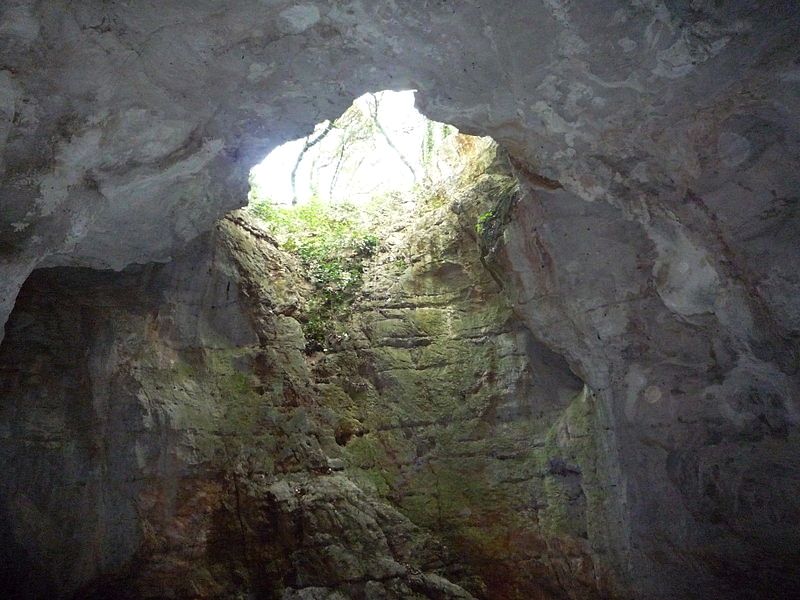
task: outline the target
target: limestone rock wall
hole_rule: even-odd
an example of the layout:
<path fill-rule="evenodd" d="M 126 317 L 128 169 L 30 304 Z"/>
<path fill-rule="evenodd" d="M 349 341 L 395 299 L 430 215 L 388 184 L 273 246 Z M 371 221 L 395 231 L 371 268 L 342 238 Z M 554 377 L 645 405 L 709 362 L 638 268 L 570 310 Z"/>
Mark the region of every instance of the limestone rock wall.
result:
<path fill-rule="evenodd" d="M 517 320 L 499 279 L 484 265 L 478 231 L 482 215 L 517 196 L 517 185 L 506 156 L 484 141 L 476 143 L 471 167 L 442 194 L 387 207 L 376 230 L 381 240 L 378 252 L 366 268 L 363 294 L 342 318 L 345 332 L 334 349 L 314 359 L 313 373 L 319 389 L 337 415 L 337 439 L 353 477 L 449 544 L 455 556 L 471 567 L 477 577 L 473 592 L 487 598 L 570 598 L 601 597 L 614 591 L 605 535 L 606 509 L 601 498 L 610 491 L 595 454 L 596 410 L 593 397 L 560 356 L 547 349 Z"/>
<path fill-rule="evenodd" d="M 417 88 L 425 114 L 471 132 L 491 135 L 510 151 L 532 192 L 517 204 L 498 261 L 514 275 L 506 281 L 517 311 L 548 348 L 564 357 L 595 394 L 614 491 L 606 499 L 616 517 L 605 526 L 618 578 L 643 599 L 790 593 L 799 587 L 791 568 L 796 528 L 798 327 L 798 114 L 796 42 L 800 19 L 796 2 L 707 1 L 570 3 L 554 0 L 471 2 L 256 1 L 171 3 L 8 0 L 0 8 L 0 316 L 4 322 L 31 270 L 47 266 L 122 267 L 175 257 L 228 210 L 245 202 L 246 171 L 277 143 L 307 133 L 318 120 L 339 115 L 353 98 L 370 89 Z M 13 412 L 23 396 L 4 393 L 3 409 L 25 430 L 24 410 Z M 25 461 L 24 453 L 7 461 L 23 482 Z M 85 397 L 86 375 L 75 375 L 73 396 Z M 59 403 L 45 413 L 57 415 L 81 409 Z M 57 520 L 66 529 L 96 531 L 86 524 Z M 80 355 L 65 343 L 60 351 L 72 362 Z M 64 479 L 68 468 L 40 467 Z M 90 436 L 73 451 L 89 455 Z M 15 346 L 33 352 L 21 332 Z M 107 345 L 120 343 L 113 328 Z M 70 344 L 85 334 L 73 329 Z"/>
<path fill-rule="evenodd" d="M 197 241 L 184 257 L 168 266 L 135 267 L 120 274 L 68 268 L 38 270 L 25 286 L 2 349 L 0 381 L 3 397 L 1 460 L 7 474 L 0 489 L 3 552 L 1 586 L 7 597 L 154 598 L 223 598 L 255 596 L 262 598 L 471 598 L 468 593 L 439 574 L 454 562 L 435 540 L 382 499 L 367 494 L 341 473 L 330 409 L 313 391 L 299 323 L 281 312 L 296 304 L 304 282 L 292 275 L 292 260 L 228 222 L 212 235 Z M 248 284 L 256 280 L 266 286 L 257 290 Z"/>
<path fill-rule="evenodd" d="M 485 142 L 475 150 L 475 165 L 444 190 L 411 204 L 401 199 L 383 209 L 378 251 L 367 263 L 362 291 L 338 324 L 334 347 L 309 353 L 302 329 L 313 290 L 293 256 L 278 249 L 264 229 L 241 212 L 228 218 L 174 262 L 113 273 L 63 267 L 38 270 L 23 289 L 0 354 L 0 385 L 5 398 L 1 455 L 8 474 L 1 487 L 4 592 L 25 597 L 235 597 L 251 594 L 265 598 L 591 598 L 622 594 L 610 559 L 606 499 L 612 491 L 600 456 L 598 407 L 592 392 L 516 318 L 498 276 L 489 270 L 476 223 L 493 206 L 514 203 L 519 191 L 505 155 Z"/>
<path fill-rule="evenodd" d="M 717 275 L 730 257 L 700 253 L 680 226 L 651 223 L 653 238 L 608 204 L 588 204 L 566 192 L 531 188 L 507 214 L 508 224 L 499 236 L 487 241 L 496 271 L 509 275 L 507 288 L 518 315 L 550 347 L 561 351 L 574 369 L 595 391 L 603 425 L 598 460 L 614 455 L 618 463 L 605 465 L 620 503 L 607 534 L 631 539 L 627 557 L 630 565 L 652 560 L 659 571 L 639 571 L 634 577 L 645 598 L 662 593 L 689 598 L 708 588 L 721 597 L 766 598 L 780 590 L 799 590 L 800 581 L 791 565 L 798 557 L 798 529 L 789 524 L 800 508 L 793 491 L 800 480 L 797 416 L 798 382 L 793 337 L 771 320 L 757 293 L 735 278 Z M 682 249 L 664 250 L 673 243 Z"/>

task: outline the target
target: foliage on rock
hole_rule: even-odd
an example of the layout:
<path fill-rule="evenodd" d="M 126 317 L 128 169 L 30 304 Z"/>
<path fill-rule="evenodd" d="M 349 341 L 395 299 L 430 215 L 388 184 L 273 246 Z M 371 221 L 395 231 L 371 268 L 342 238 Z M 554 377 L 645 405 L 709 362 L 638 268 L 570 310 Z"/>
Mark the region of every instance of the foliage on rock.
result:
<path fill-rule="evenodd" d="M 355 298 L 361 288 L 365 261 L 374 254 L 380 240 L 353 217 L 354 207 L 346 205 L 332 206 L 315 200 L 306 204 L 290 207 L 279 207 L 265 201 L 251 207 L 252 212 L 267 223 L 269 229 L 283 249 L 295 254 L 301 262 L 316 292 L 308 301 L 304 323 L 308 351 L 325 350 L 344 333 L 337 321 L 342 312 Z"/>

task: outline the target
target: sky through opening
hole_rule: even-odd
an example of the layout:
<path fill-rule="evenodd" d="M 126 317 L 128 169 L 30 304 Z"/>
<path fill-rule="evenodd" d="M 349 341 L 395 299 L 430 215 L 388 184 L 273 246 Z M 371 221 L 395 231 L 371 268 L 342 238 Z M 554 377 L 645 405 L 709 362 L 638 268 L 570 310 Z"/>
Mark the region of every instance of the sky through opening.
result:
<path fill-rule="evenodd" d="M 429 120 L 415 109 L 413 91 L 385 91 L 361 96 L 337 121 L 320 123 L 307 138 L 291 141 L 276 148 L 260 163 L 251 170 L 251 203 L 268 201 L 273 205 L 290 206 L 295 200 L 299 205 L 315 198 L 326 203 L 362 205 L 382 195 L 409 192 L 420 186 L 452 175 L 452 161 L 442 149 L 448 138 L 454 138 L 457 131 L 454 127 Z"/>

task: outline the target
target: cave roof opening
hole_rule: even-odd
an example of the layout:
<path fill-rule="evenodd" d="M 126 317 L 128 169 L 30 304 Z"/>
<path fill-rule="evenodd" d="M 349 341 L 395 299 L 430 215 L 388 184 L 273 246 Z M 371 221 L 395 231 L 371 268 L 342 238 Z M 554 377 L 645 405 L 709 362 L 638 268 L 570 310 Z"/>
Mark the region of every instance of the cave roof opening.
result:
<path fill-rule="evenodd" d="M 320 122 L 308 136 L 285 143 L 274 150 L 250 171 L 250 206 L 267 203 L 281 208 L 313 202 L 342 207 L 364 207 L 385 197 L 417 193 L 436 185 L 454 174 L 459 167 L 459 137 L 463 138 L 455 127 L 428 119 L 415 108 L 415 91 L 381 91 L 362 95 L 337 119 Z"/>

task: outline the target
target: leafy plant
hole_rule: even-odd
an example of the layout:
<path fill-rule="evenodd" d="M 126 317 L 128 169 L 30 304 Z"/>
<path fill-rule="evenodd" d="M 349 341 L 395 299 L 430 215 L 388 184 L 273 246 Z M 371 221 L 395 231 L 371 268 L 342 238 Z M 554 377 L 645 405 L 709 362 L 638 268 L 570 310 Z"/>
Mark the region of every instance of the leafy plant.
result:
<path fill-rule="evenodd" d="M 486 229 L 489 223 L 496 218 L 495 210 L 489 210 L 478 217 L 476 224 L 476 232 L 480 235 L 482 235 Z"/>
<path fill-rule="evenodd" d="M 394 260 L 394 267 L 397 272 L 401 274 L 405 272 L 408 268 L 409 264 L 404 257 L 400 257 Z"/>
<path fill-rule="evenodd" d="M 281 207 L 265 202 L 252 205 L 251 211 L 266 222 L 271 232 L 285 250 L 292 252 L 299 258 L 316 292 L 307 304 L 304 327 L 308 351 L 327 350 L 343 333 L 338 322 L 355 298 L 363 283 L 364 262 L 376 252 L 380 240 L 368 232 L 351 216 L 359 213 L 350 205 L 329 206 L 314 198 L 310 203 L 292 207 Z"/>

